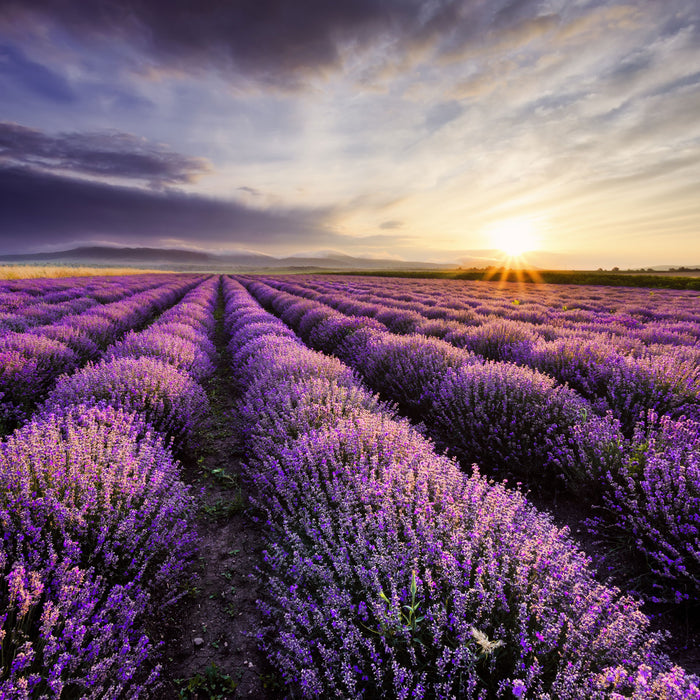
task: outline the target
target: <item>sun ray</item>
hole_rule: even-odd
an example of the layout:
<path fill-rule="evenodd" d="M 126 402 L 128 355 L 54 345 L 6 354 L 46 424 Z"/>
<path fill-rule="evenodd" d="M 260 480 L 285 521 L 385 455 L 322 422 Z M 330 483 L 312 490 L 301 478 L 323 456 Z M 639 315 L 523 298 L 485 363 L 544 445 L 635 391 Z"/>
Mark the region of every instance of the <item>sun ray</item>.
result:
<path fill-rule="evenodd" d="M 498 221 L 486 228 L 485 233 L 489 240 L 492 248 L 499 250 L 499 264 L 487 272 L 485 279 L 489 279 L 500 274 L 499 284 L 503 285 L 513 277 L 519 286 L 523 285 L 527 278 L 536 283 L 543 280 L 527 259 L 527 254 L 536 250 L 540 244 L 539 229 L 535 220 L 527 218 L 517 218 Z"/>

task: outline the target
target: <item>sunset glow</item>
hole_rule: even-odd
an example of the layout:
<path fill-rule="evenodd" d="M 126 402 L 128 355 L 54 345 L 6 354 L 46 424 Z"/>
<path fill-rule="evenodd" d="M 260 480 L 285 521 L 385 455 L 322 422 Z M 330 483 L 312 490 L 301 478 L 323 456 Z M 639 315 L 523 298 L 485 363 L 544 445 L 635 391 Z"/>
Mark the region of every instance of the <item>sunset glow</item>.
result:
<path fill-rule="evenodd" d="M 696 0 L 632 3 L 621 0 L 527 2 L 518 0 L 428 2 L 424 0 L 225 3 L 213 10 L 208 3 L 132 0 L 127 13 L 108 0 L 85 3 L 7 0 L 0 21 L 0 254 L 57 250 L 76 245 L 170 246 L 220 252 L 245 251 L 280 256 L 332 251 L 343 255 L 486 266 L 523 254 L 538 268 L 577 268 L 700 265 L 700 119 L 700 18 Z"/>
<path fill-rule="evenodd" d="M 538 246 L 538 238 L 536 225 L 532 221 L 524 219 L 516 219 L 498 222 L 488 229 L 488 234 L 494 248 L 498 249 L 508 258 L 517 258 L 526 253 L 536 250 Z"/>

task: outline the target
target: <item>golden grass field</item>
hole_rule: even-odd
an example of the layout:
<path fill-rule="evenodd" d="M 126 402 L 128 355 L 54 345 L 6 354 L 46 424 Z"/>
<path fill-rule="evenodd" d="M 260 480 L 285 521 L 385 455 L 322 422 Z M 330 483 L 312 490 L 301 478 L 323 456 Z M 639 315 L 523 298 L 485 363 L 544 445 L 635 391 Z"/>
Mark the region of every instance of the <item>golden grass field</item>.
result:
<path fill-rule="evenodd" d="M 64 277 L 87 276 L 124 275 L 167 272 L 162 270 L 142 269 L 127 267 L 103 267 L 40 265 L 0 265 L 0 279 L 54 278 Z"/>

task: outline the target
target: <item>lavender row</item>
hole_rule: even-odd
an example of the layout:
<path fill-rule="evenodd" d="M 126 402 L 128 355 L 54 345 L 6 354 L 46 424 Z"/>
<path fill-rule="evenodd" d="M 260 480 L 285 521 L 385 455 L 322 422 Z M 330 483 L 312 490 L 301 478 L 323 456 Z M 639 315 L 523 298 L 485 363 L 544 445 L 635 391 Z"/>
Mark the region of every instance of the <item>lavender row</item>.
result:
<path fill-rule="evenodd" d="M 177 302 L 185 292 L 200 281 L 202 277 L 189 276 L 182 278 L 167 278 L 158 287 L 137 293 L 125 299 L 87 310 L 85 313 L 68 315 L 56 323 L 22 333 L 6 333 L 0 339 L 0 429 L 6 433 L 18 424 L 33 408 L 61 373 L 69 372 L 88 361 L 96 359 L 101 351 L 129 329 L 143 325 L 155 315 Z"/>
<path fill-rule="evenodd" d="M 60 322 L 34 330 L 30 333 L 8 333 L 0 340 L 0 373 L 0 391 L 5 391 L 6 413 L 21 413 L 24 408 L 29 408 L 44 391 L 55 376 L 96 356 L 100 348 L 113 341 L 114 335 L 122 333 L 132 325 L 141 324 L 152 314 L 177 300 L 177 295 L 184 292 L 182 281 L 170 279 L 166 285 L 157 290 L 149 289 L 128 299 L 92 309 L 82 314 L 74 314 L 63 318 Z"/>
<path fill-rule="evenodd" d="M 456 346 L 475 353 L 487 359 L 510 362 L 541 371 L 570 386 L 591 402 L 593 408 L 600 416 L 611 410 L 620 422 L 626 435 L 630 436 L 640 416 L 649 411 L 678 417 L 683 416 L 700 420 L 700 362 L 682 349 L 678 352 L 671 348 L 663 354 L 648 354 L 638 357 L 625 354 L 608 342 L 597 340 L 584 340 L 575 337 L 543 340 L 523 324 L 503 319 L 494 319 L 477 326 L 430 321 L 413 311 L 399 310 L 383 304 L 358 302 L 338 294 L 321 294 L 296 283 L 267 279 L 270 285 L 287 292 L 322 302 L 346 314 L 364 316 L 378 320 L 387 328 L 396 333 L 418 333 L 440 338 Z"/>
<path fill-rule="evenodd" d="M 0 331 L 13 331 L 20 332 L 44 324 L 52 323 L 71 313 L 80 313 L 92 307 L 121 300 L 136 293 L 160 286 L 168 278 L 163 275 L 140 275 L 136 276 L 110 278 L 102 277 L 69 279 L 59 286 L 56 280 L 33 280 L 33 284 L 27 289 L 0 289 Z"/>
<path fill-rule="evenodd" d="M 152 433 L 138 416 L 108 407 L 78 405 L 35 418 L 0 445 L 0 514 L 3 536 L 0 546 L 0 632 L 2 651 L 0 670 L 0 696 L 10 698 L 110 698 L 137 697 L 157 680 L 158 671 L 151 662 L 155 649 L 145 629 L 146 617 L 177 595 L 184 568 L 192 556 L 192 541 L 188 525 L 193 509 L 193 497 L 178 478 L 179 466 L 159 435 Z"/>
<path fill-rule="evenodd" d="M 529 339 L 548 341 L 564 338 L 574 338 L 604 341 L 624 354 L 640 355 L 660 353 L 670 345 L 698 359 L 695 351 L 700 343 L 700 297 L 694 292 L 653 291 L 634 289 L 601 290 L 591 287 L 572 287 L 571 295 L 565 298 L 568 303 L 560 307 L 561 286 L 537 285 L 526 291 L 520 288 L 523 296 L 514 299 L 515 289 L 506 289 L 496 283 L 424 280 L 406 280 L 362 278 L 363 292 L 344 278 L 294 277 L 294 283 L 317 294 L 330 295 L 347 303 L 371 304 L 378 303 L 404 312 L 403 324 L 424 324 L 426 317 L 443 336 L 451 326 L 454 331 L 464 326 L 475 327 L 494 321 L 512 321 Z M 601 300 L 599 309 L 585 301 L 589 295 Z M 610 302 L 613 294 L 617 302 Z"/>
<path fill-rule="evenodd" d="M 648 595 L 677 602 L 700 599 L 700 427 L 700 423 L 686 419 L 672 420 L 649 411 L 627 439 L 619 422 L 611 416 L 596 416 L 590 403 L 571 390 L 538 371 L 508 363 L 488 362 L 439 340 L 416 335 L 398 336 L 379 329 L 376 320 L 345 316 L 318 302 L 299 298 L 258 282 L 244 281 L 249 291 L 266 307 L 272 310 L 314 349 L 333 354 L 360 373 L 370 387 L 397 404 L 411 417 L 423 421 L 425 432 L 467 465 L 475 462 L 494 477 L 514 476 L 536 489 L 559 482 L 586 501 L 602 507 L 603 518 L 596 521 L 599 528 L 611 529 L 631 547 L 654 575 L 656 588 Z"/>
<path fill-rule="evenodd" d="M 237 283 L 225 279 L 225 324 L 231 335 L 232 368 L 243 389 L 240 411 L 250 455 L 246 470 L 265 514 L 271 542 L 267 555 L 270 629 L 262 636 L 268 655 L 294 692 L 304 697 L 471 698 L 591 698 L 636 697 L 699 698 L 698 680 L 673 667 L 656 651 L 658 641 L 635 602 L 595 582 L 586 560 L 565 534 L 528 504 L 523 496 L 474 473 L 467 477 L 408 424 L 364 390 L 347 366 L 303 346 L 283 323 L 263 311 Z"/>
<path fill-rule="evenodd" d="M 426 310 L 434 312 L 432 317 L 457 320 L 474 326 L 490 318 L 502 318 L 530 324 L 535 328 L 555 333 L 567 329 L 577 333 L 602 332 L 626 343 L 631 336 L 647 344 L 662 342 L 696 345 L 699 337 L 700 310 L 697 293 L 684 291 L 584 287 L 578 286 L 526 285 L 438 280 L 412 280 L 368 278 L 342 278 L 336 279 L 305 277 L 300 280 L 318 290 L 338 291 L 346 296 L 368 301 L 392 300 L 406 309 L 418 311 L 424 315 Z M 449 311 L 464 315 L 451 317 Z"/>
<path fill-rule="evenodd" d="M 179 478 L 179 465 L 174 459 L 169 446 L 179 447 L 205 415 L 206 396 L 198 383 L 179 367 L 138 353 L 137 344 L 126 338 L 120 356 L 62 378 L 37 416 L 0 446 L 0 519 L 5 529 L 0 551 L 0 637 L 3 641 L 0 692 L 3 697 L 63 697 L 116 698 L 141 696 L 156 684 L 159 668 L 152 663 L 157 650 L 145 631 L 151 619 L 179 598 L 194 551 L 191 523 L 195 501 Z M 156 325 L 163 339 L 188 336 L 200 354 L 212 353 L 213 312 L 218 290 L 218 279 L 212 277 L 188 293 L 183 300 L 160 317 Z M 160 337 L 150 328 L 143 332 L 148 337 Z M 174 444 L 169 440 L 176 432 L 181 441 Z M 105 394 L 102 380 L 110 386 Z"/>
<path fill-rule="evenodd" d="M 317 298 L 326 302 L 325 293 L 332 295 L 327 302 L 338 301 L 338 292 L 346 305 L 350 300 L 400 309 L 404 312 L 391 321 L 409 330 L 445 338 L 451 335 L 456 345 L 482 347 L 489 359 L 507 359 L 534 345 L 544 345 L 559 340 L 573 347 L 576 341 L 583 341 L 602 350 L 605 356 L 629 355 L 643 358 L 670 355 L 700 366 L 700 298 L 695 292 L 668 293 L 628 290 L 593 294 L 610 301 L 606 295 L 641 297 L 622 306 L 623 310 L 595 311 L 589 308 L 569 308 L 566 304 L 558 310 L 532 300 L 513 298 L 498 285 L 481 283 L 487 293 L 498 298 L 486 307 L 478 299 L 485 291 L 472 287 L 463 288 L 453 281 L 442 297 L 438 292 L 435 299 L 426 294 L 421 300 L 411 300 L 407 289 L 392 292 L 393 281 L 386 280 L 385 285 L 370 278 L 366 283 L 374 293 L 358 294 L 358 290 L 340 282 L 326 282 L 311 278 L 301 279 L 304 287 L 325 294 Z M 545 285 L 546 291 L 529 292 L 531 297 L 555 295 L 555 291 Z M 587 292 L 579 290 L 578 294 L 585 298 Z M 578 303 L 569 298 L 570 305 Z"/>
<path fill-rule="evenodd" d="M 326 303 L 340 302 L 362 313 L 376 304 L 402 312 L 391 320 L 403 326 L 403 331 L 418 331 L 441 337 L 454 333 L 457 341 L 468 343 L 473 333 L 477 334 L 473 342 L 482 342 L 491 335 L 491 352 L 509 353 L 509 343 L 530 344 L 576 339 L 604 344 L 610 352 L 637 357 L 652 356 L 671 352 L 699 363 L 700 326 L 696 320 L 674 320 L 672 311 L 651 311 L 651 305 L 657 306 L 654 295 L 646 299 L 646 307 L 642 304 L 636 305 L 634 315 L 625 314 L 585 312 L 581 309 L 547 309 L 545 314 L 537 303 L 514 299 L 475 309 L 470 306 L 478 302 L 453 282 L 451 299 L 429 298 L 409 300 L 410 294 L 393 291 L 389 280 L 385 288 L 377 287 L 370 293 L 359 293 L 357 289 L 338 282 L 319 281 L 314 278 L 295 279 L 296 284 Z M 682 299 L 690 307 L 697 306 L 697 296 L 688 293 Z M 494 297 L 504 292 L 498 286 L 491 284 L 486 287 Z M 504 337 L 498 346 L 499 335 L 504 332 L 499 324 L 510 330 L 511 338 Z M 690 316 L 687 307 L 682 311 L 676 310 L 686 319 Z M 501 355 L 490 359 L 508 359 Z"/>
<path fill-rule="evenodd" d="M 137 413 L 162 434 L 175 439 L 180 449 L 190 447 L 190 442 L 207 409 L 208 403 L 200 382 L 213 374 L 215 349 L 211 340 L 214 324 L 214 308 L 216 304 L 219 282 L 218 278 L 212 277 L 185 295 L 181 302 L 171 308 L 143 331 L 130 333 L 109 348 L 102 360 L 96 364 L 90 363 L 77 373 L 61 376 L 43 404 L 45 412 L 76 403 L 98 404 L 106 402 L 115 407 Z"/>
<path fill-rule="evenodd" d="M 218 278 L 212 277 L 210 279 L 185 296 L 181 302 L 164 313 L 144 331 L 139 332 L 131 331 L 120 341 L 112 345 L 105 356 L 109 358 L 134 357 L 152 357 L 163 360 L 200 381 L 211 376 L 214 370 L 213 360 L 216 353 L 212 340 L 214 329 L 214 310 L 217 302 L 219 282 Z"/>
<path fill-rule="evenodd" d="M 102 303 L 118 300 L 110 297 L 115 293 L 120 294 L 119 289 L 131 289 L 134 285 L 149 284 L 155 285 L 170 275 L 161 273 L 155 274 L 142 274 L 115 276 L 86 276 L 55 278 L 40 278 L 6 279 L 0 280 L 0 295 L 22 295 L 27 295 L 37 298 L 52 297 L 57 301 L 72 293 L 74 289 L 83 289 Z"/>

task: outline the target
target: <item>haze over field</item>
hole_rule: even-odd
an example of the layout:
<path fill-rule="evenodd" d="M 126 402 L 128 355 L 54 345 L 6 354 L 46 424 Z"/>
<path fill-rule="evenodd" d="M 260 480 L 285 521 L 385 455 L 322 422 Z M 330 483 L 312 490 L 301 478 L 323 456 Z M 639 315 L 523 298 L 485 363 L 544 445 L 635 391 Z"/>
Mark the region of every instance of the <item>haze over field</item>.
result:
<path fill-rule="evenodd" d="M 547 267 L 628 267 L 696 264 L 700 259 L 700 12 L 697 0 L 638 2 L 615 0 L 344 0 L 243 0 L 232 3 L 150 0 L 72 2 L 68 0 L 4 1 L 0 21 L 0 255 L 60 250 L 85 245 L 180 247 L 223 253 L 243 250 L 281 257 L 331 251 L 351 256 L 489 265 L 501 250 Z"/>

